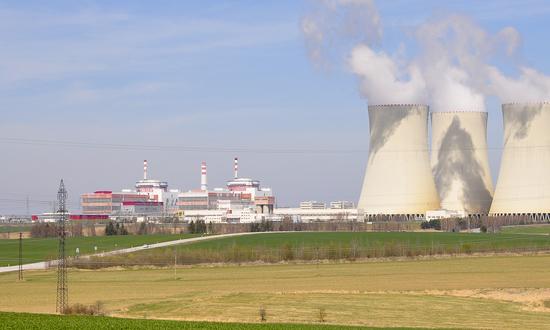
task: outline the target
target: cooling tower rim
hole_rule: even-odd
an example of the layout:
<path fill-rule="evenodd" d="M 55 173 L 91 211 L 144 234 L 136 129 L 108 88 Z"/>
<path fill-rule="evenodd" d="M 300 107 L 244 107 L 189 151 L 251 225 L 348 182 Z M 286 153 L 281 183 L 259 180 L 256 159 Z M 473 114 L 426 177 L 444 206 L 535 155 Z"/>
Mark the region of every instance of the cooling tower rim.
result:
<path fill-rule="evenodd" d="M 429 105 L 425 104 L 375 104 L 373 105 L 368 105 L 369 108 L 394 108 L 413 107 L 422 107 L 429 108 Z"/>
<path fill-rule="evenodd" d="M 533 101 L 531 102 L 513 102 L 503 103 L 502 106 L 506 106 L 521 105 L 545 105 L 550 104 L 550 101 Z"/>
<path fill-rule="evenodd" d="M 482 114 L 488 115 L 488 112 L 486 111 L 481 111 L 477 110 L 473 111 L 469 111 L 465 110 L 466 111 L 459 110 L 455 110 L 457 111 L 433 111 L 429 113 L 432 115 L 444 115 L 467 114 L 484 115 Z"/>

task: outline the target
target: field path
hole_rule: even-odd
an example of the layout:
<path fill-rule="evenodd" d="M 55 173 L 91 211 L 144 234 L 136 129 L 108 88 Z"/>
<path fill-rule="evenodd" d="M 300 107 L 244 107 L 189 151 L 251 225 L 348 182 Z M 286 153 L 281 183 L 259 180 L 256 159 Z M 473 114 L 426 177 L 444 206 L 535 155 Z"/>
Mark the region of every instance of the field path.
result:
<path fill-rule="evenodd" d="M 92 256 L 96 256 L 100 257 L 112 255 L 125 254 L 144 250 L 157 248 L 183 244 L 188 244 L 206 240 L 209 240 L 223 238 L 237 236 L 251 235 L 264 233 L 285 233 L 283 232 L 245 232 L 241 233 L 236 233 L 216 235 L 198 237 L 174 240 L 151 244 L 145 244 L 137 247 L 127 248 L 106 252 L 83 256 L 80 258 L 88 258 Z M 58 260 L 50 260 L 52 261 L 47 261 L 25 264 L 23 264 L 23 270 L 43 270 L 53 266 L 57 265 Z M 14 266 L 0 267 L 0 273 L 2 273 L 18 271 L 19 267 L 18 265 Z"/>

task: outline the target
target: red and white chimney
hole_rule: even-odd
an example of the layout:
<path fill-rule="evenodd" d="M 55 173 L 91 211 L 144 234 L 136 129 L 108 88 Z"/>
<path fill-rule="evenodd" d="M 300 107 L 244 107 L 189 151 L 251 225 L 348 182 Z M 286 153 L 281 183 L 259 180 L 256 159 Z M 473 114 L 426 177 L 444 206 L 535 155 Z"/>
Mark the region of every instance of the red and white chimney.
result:
<path fill-rule="evenodd" d="M 207 189 L 207 169 L 206 162 L 203 161 L 201 164 L 201 189 L 202 191 L 206 191 Z"/>
<path fill-rule="evenodd" d="M 238 178 L 238 159 L 236 156 L 234 159 L 234 177 L 235 179 Z"/>
<path fill-rule="evenodd" d="M 143 179 L 146 180 L 147 180 L 147 160 L 144 160 L 143 165 Z"/>

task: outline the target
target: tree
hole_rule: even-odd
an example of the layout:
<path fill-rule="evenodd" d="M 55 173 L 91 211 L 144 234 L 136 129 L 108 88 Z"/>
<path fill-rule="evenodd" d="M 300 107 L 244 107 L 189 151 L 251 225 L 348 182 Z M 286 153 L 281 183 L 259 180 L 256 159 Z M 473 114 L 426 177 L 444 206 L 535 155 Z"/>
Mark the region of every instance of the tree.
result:
<path fill-rule="evenodd" d="M 105 228 L 105 235 L 107 236 L 111 236 L 116 235 L 116 230 L 114 225 L 112 221 L 108 222 Z"/>
<path fill-rule="evenodd" d="M 105 231 L 105 235 L 107 236 L 124 235 L 128 235 L 128 231 L 127 230 L 124 226 L 124 224 L 114 223 L 115 222 L 111 221 L 106 225 Z"/>
<path fill-rule="evenodd" d="M 58 236 L 57 227 L 55 224 L 43 223 L 35 223 L 31 228 L 31 237 L 36 238 L 41 238 L 54 237 Z"/>
<path fill-rule="evenodd" d="M 207 233 L 212 234 L 213 234 L 214 230 L 213 229 L 213 225 L 211 221 L 208 224 Z"/>
<path fill-rule="evenodd" d="M 146 224 L 145 222 L 141 222 L 139 227 L 138 230 L 138 235 L 146 235 L 148 233 L 148 229 Z"/>

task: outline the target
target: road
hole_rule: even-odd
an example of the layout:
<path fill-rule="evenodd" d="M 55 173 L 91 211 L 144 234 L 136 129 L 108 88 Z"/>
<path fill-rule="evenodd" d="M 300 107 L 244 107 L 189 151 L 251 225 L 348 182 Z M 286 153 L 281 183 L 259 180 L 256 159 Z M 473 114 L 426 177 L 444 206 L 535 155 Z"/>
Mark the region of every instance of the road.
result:
<path fill-rule="evenodd" d="M 228 237 L 259 234 L 264 232 L 246 232 L 242 233 L 237 233 L 206 236 L 175 240 L 152 244 L 146 244 L 141 246 L 116 250 L 84 256 L 80 258 L 85 258 L 93 256 L 105 256 L 122 254 L 163 247 L 182 244 L 188 244 L 200 241 L 216 239 Z M 48 269 L 49 267 L 57 265 L 58 260 L 53 260 L 47 261 L 26 264 L 23 265 L 23 270 L 41 270 Z M 12 272 L 20 270 L 17 264 L 16 266 L 12 266 L 0 267 L 0 273 Z M 270 233 L 276 233 L 275 231 Z"/>

